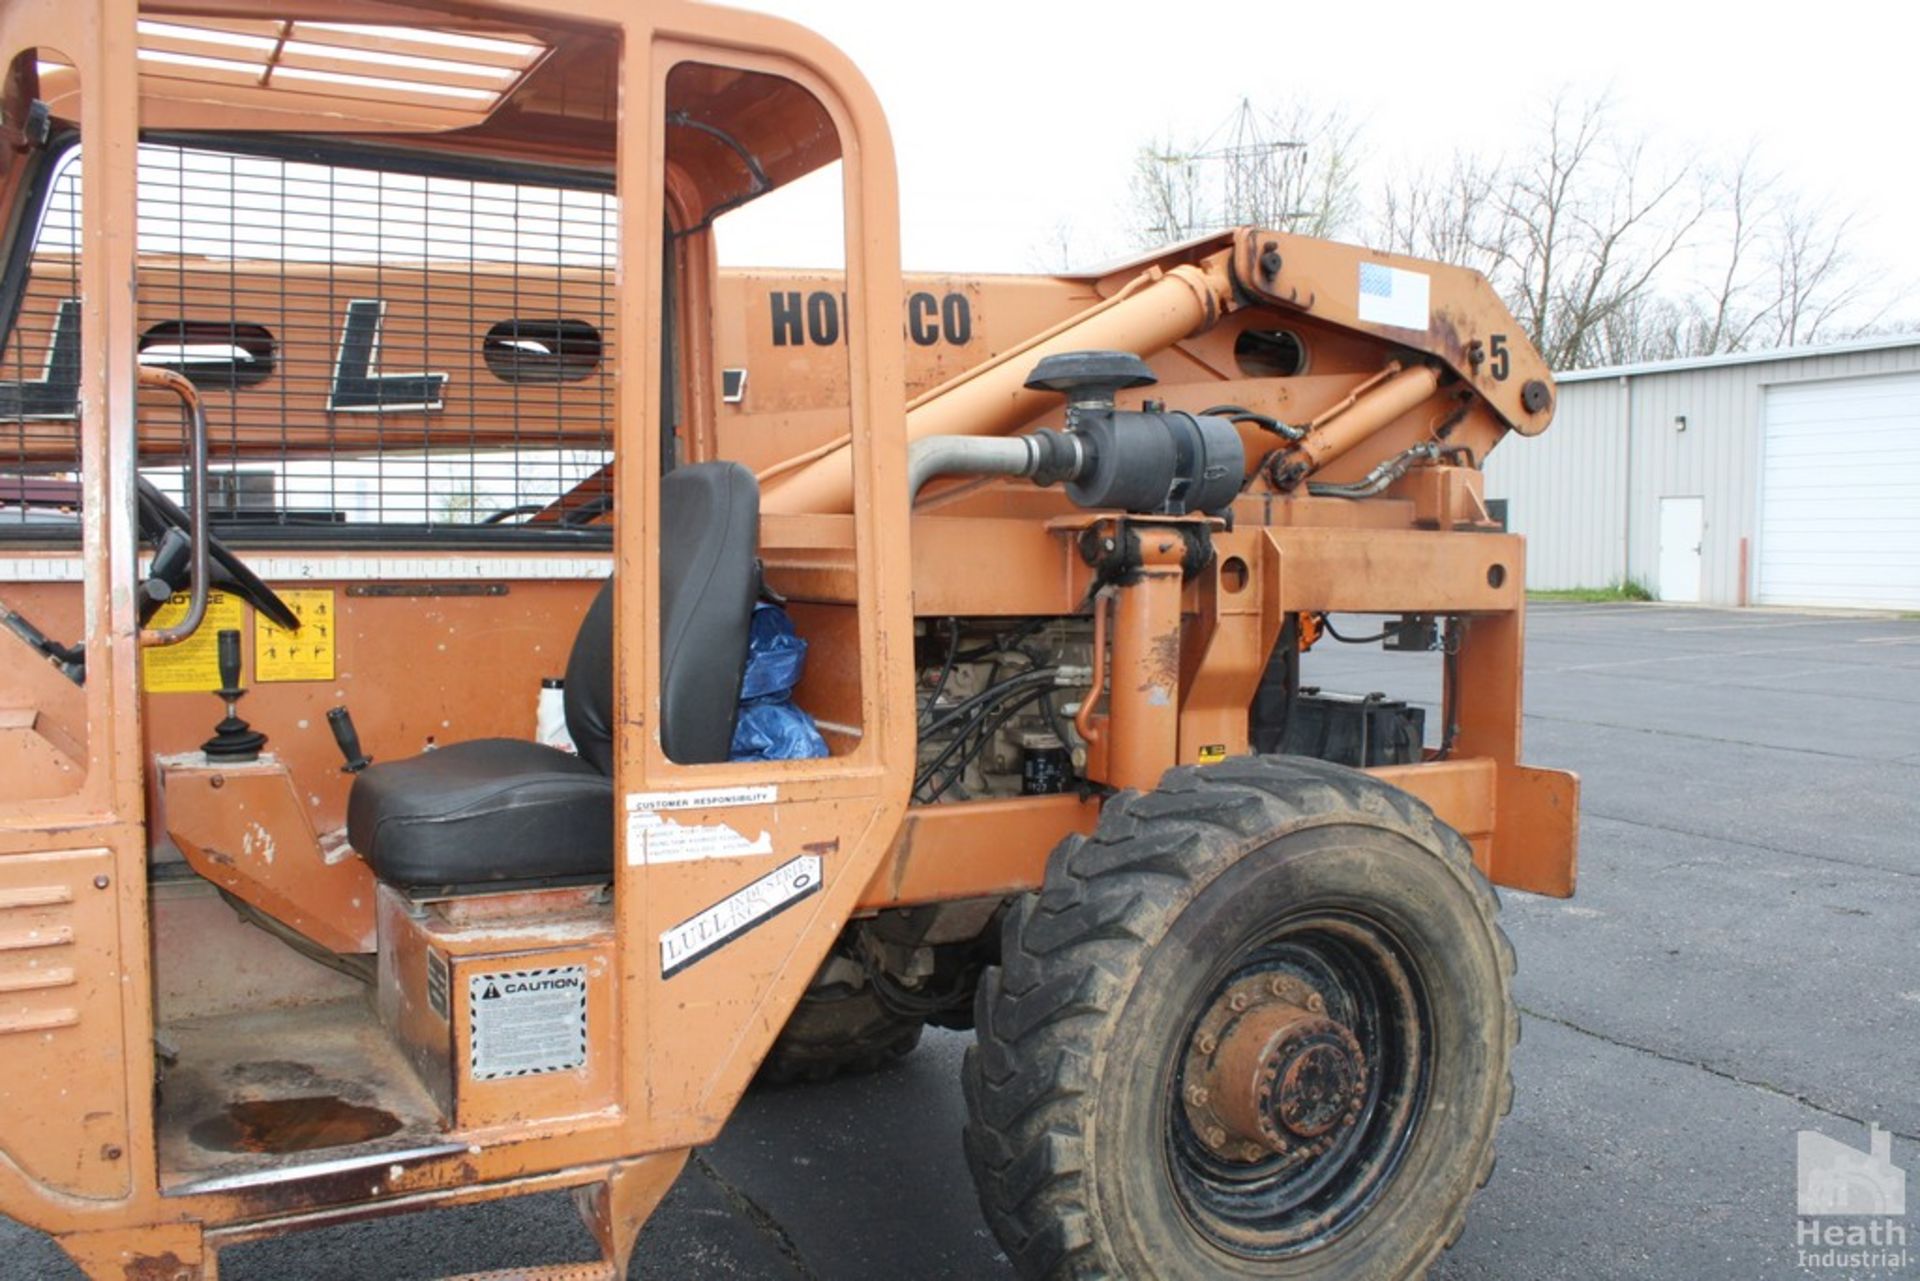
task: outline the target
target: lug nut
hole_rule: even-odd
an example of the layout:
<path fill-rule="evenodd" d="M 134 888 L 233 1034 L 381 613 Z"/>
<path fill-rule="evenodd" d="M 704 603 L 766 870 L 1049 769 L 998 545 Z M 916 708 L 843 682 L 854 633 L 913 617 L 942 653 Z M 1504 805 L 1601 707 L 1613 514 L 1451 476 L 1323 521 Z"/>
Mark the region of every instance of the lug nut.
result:
<path fill-rule="evenodd" d="M 1244 1012 L 1249 1004 L 1248 999 L 1244 993 L 1236 992 L 1229 999 L 1229 1008 L 1236 1013 Z"/>
<path fill-rule="evenodd" d="M 1226 1138 L 1226 1133 L 1221 1126 L 1209 1126 L 1205 1134 L 1208 1145 L 1217 1149 L 1223 1146 Z"/>
<path fill-rule="evenodd" d="M 1218 1043 L 1217 1038 L 1208 1034 L 1202 1034 L 1197 1041 L 1197 1047 L 1202 1054 L 1211 1054 L 1217 1049 Z"/>
<path fill-rule="evenodd" d="M 1191 1106 L 1198 1107 L 1205 1105 L 1210 1097 L 1210 1092 L 1206 1087 L 1196 1084 L 1188 1086 L 1185 1097 Z"/>
<path fill-rule="evenodd" d="M 1323 997 L 1317 993 L 1311 993 L 1307 999 L 1307 1008 L 1315 1014 L 1324 1013 L 1326 1005 Z"/>

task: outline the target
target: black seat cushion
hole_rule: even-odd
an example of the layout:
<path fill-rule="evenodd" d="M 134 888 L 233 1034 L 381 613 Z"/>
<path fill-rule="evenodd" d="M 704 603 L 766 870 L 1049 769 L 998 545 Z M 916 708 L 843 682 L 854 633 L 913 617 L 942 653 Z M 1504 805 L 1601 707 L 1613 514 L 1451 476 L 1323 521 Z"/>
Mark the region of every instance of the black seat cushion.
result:
<path fill-rule="evenodd" d="M 580 756 L 602 774 L 613 774 L 613 580 L 609 577 L 596 594 L 578 629 L 565 674 L 563 704 L 568 731 Z"/>
<path fill-rule="evenodd" d="M 735 462 L 710 462 L 679 467 L 661 479 L 662 550 L 661 559 L 661 742 L 668 757 L 679 764 L 724 763 L 729 757 L 749 645 L 752 613 L 761 586 L 758 565 L 759 491 L 753 473 Z"/>
<path fill-rule="evenodd" d="M 578 757 L 538 743 L 512 739 L 482 739 L 458 743 L 414 757 L 371 765 L 356 778 L 348 800 L 348 841 L 382 880 L 407 889 L 504 881 L 552 880 L 611 874 L 615 807 L 611 779 Z"/>
<path fill-rule="evenodd" d="M 662 742 L 669 758 L 684 765 L 728 760 L 748 650 L 753 607 L 760 593 L 758 542 L 759 491 L 754 475 L 738 463 L 712 462 L 683 466 L 664 476 L 661 485 Z M 596 595 L 580 625 L 566 673 L 564 703 L 569 732 L 580 755 L 606 774 L 613 770 L 613 581 L 609 578 Z"/>
<path fill-rule="evenodd" d="M 613 843 L 613 581 L 598 591 L 576 635 L 565 682 L 565 714 L 579 757 L 526 740 L 488 739 L 459 743 L 415 757 L 372 764 L 355 778 L 348 804 L 348 841 L 384 882 L 411 889 L 610 875 Z M 670 759 L 685 764 L 721 762 L 729 758 L 757 593 L 758 486 L 751 472 L 736 463 L 710 462 L 676 468 L 661 483 L 662 744 Z"/>

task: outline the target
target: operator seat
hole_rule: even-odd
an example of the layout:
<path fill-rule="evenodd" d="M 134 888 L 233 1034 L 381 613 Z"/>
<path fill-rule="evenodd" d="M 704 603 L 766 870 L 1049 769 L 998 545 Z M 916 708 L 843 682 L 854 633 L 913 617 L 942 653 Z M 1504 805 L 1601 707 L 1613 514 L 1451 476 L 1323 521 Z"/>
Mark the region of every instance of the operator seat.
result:
<path fill-rule="evenodd" d="M 609 577 L 582 619 L 566 669 L 565 717 L 579 756 L 534 741 L 500 738 L 465 741 L 403 760 L 372 764 L 356 776 L 348 801 L 347 839 L 383 882 L 414 891 L 483 887 L 494 883 L 578 881 L 611 875 L 613 845 L 613 583 Z M 758 487 L 752 473 L 735 462 L 710 462 L 679 467 L 663 478 L 660 491 L 662 660 L 660 735 L 668 757 L 682 765 L 725 761 L 730 749 L 757 593 Z"/>

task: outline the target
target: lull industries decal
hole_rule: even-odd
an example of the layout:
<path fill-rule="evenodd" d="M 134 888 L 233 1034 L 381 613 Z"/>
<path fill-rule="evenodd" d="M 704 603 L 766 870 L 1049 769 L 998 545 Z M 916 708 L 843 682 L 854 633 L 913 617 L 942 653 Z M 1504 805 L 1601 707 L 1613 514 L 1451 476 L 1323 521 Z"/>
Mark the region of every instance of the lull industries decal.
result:
<path fill-rule="evenodd" d="M 822 859 L 816 854 L 803 854 L 776 868 L 725 899 L 660 934 L 661 977 L 668 978 L 821 889 L 822 883 Z"/>

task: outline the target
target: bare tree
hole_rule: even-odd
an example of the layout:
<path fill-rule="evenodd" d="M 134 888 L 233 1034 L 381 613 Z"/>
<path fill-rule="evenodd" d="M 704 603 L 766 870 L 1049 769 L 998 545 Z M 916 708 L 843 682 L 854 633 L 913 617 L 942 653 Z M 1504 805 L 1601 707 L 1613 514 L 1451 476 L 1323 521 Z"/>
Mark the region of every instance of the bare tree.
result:
<path fill-rule="evenodd" d="M 1035 271 L 1050 274 L 1066 273 L 1083 264 L 1076 260 L 1076 229 L 1072 219 L 1062 218 L 1054 222 L 1034 243 L 1029 252 L 1029 265 Z"/>
<path fill-rule="evenodd" d="M 1372 244 L 1389 251 L 1470 267 L 1490 276 L 1512 256 L 1514 228 L 1497 207 L 1496 195 L 1505 185 L 1501 170 L 1466 152 L 1459 152 L 1444 170 L 1412 173 L 1388 182 L 1383 188 L 1370 237 Z"/>
<path fill-rule="evenodd" d="M 1211 134 L 1196 140 L 1161 137 L 1139 151 L 1131 181 L 1134 212 L 1131 231 L 1136 241 L 1146 246 L 1173 242 L 1239 225 L 1257 225 L 1321 237 L 1338 236 L 1357 223 L 1361 210 L 1357 127 L 1344 113 L 1297 101 L 1273 112 L 1260 111 L 1244 98 L 1232 116 Z"/>
<path fill-rule="evenodd" d="M 1752 148 L 1724 160 L 1676 157 L 1623 125 L 1609 96 L 1582 97 L 1563 90 L 1543 103 L 1532 138 L 1502 158 L 1463 149 L 1431 167 L 1392 175 L 1365 210 L 1359 197 L 1360 133 L 1343 114 L 1303 104 L 1264 114 L 1245 101 L 1227 122 L 1199 142 L 1157 141 L 1140 152 L 1132 182 L 1136 240 L 1163 243 L 1244 223 L 1329 237 L 1353 234 L 1383 249 L 1475 268 L 1487 276 L 1551 366 L 1560 369 L 1800 344 L 1882 330 L 1894 290 L 1854 254 L 1856 216 L 1798 192 Z"/>
<path fill-rule="evenodd" d="M 1866 305 L 1873 280 L 1849 249 L 1856 216 L 1796 197 L 1779 202 L 1771 224 L 1769 250 L 1774 286 L 1773 298 L 1759 320 L 1768 331 L 1768 346 L 1789 346 L 1834 338 L 1842 317 L 1855 316 Z M 1864 322 L 1853 320 L 1852 332 L 1876 324 L 1886 313 L 1883 304 Z"/>
<path fill-rule="evenodd" d="M 1713 354 L 1763 347 L 1791 346 L 1864 331 L 1878 323 L 1886 309 L 1873 303 L 1875 276 L 1850 250 L 1857 217 L 1789 191 L 1781 176 L 1762 170 L 1752 147 L 1718 179 L 1700 256 L 1716 266 L 1713 280 L 1693 301 L 1694 314 L 1683 354 Z"/>
<path fill-rule="evenodd" d="M 1684 345 L 1684 354 L 1707 355 L 1741 350 L 1747 345 L 1765 313 L 1752 302 L 1764 282 L 1756 276 L 1755 264 L 1764 252 L 1763 229 L 1778 179 L 1759 170 L 1756 147 L 1750 146 L 1728 170 L 1714 179 L 1716 191 L 1703 238 L 1709 260 L 1715 252 L 1721 258 L 1701 302 L 1695 303 L 1695 312 Z"/>
<path fill-rule="evenodd" d="M 1610 361 L 1609 322 L 1651 290 L 1704 216 L 1705 203 L 1693 195 L 1684 168 L 1656 168 L 1645 141 L 1614 143 L 1610 102 L 1604 97 L 1577 102 L 1562 94 L 1549 102 L 1542 139 L 1509 170 L 1498 210 L 1512 232 L 1509 249 L 1490 275 L 1509 290 L 1519 320 L 1554 369 Z"/>

